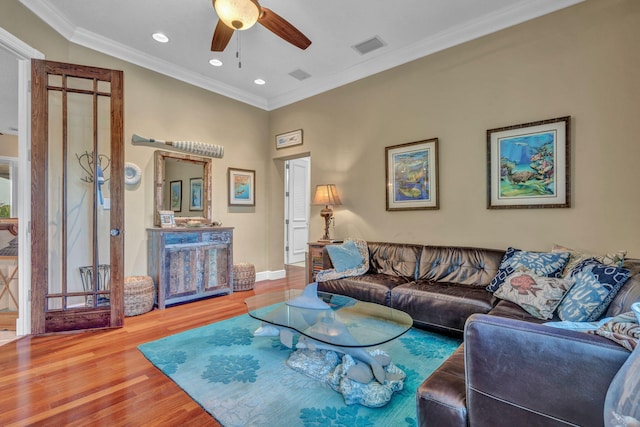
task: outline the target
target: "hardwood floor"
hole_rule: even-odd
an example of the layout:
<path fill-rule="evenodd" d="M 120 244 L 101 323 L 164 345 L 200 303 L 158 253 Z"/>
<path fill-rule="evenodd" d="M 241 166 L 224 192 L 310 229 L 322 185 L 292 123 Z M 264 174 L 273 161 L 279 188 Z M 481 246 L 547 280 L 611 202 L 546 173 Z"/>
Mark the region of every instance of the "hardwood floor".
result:
<path fill-rule="evenodd" d="M 151 312 L 125 319 L 124 327 L 119 329 L 49 336 L 26 337 L 0 347 L 0 426 L 42 425 L 47 426 L 149 426 L 154 425 L 179 426 L 218 426 L 219 424 L 182 390 L 144 358 L 137 349 L 138 345 L 186 330 L 246 313 L 244 299 L 252 295 L 288 288 L 302 288 L 305 284 L 305 268 L 289 266 L 286 279 L 257 282 L 253 291 L 240 292 Z"/>

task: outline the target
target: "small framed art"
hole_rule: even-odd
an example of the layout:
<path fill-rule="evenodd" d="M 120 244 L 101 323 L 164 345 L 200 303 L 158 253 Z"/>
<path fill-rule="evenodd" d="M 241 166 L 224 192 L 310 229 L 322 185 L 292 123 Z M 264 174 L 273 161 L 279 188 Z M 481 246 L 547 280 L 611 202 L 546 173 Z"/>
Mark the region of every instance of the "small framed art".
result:
<path fill-rule="evenodd" d="M 203 211 L 203 178 L 190 178 L 190 192 L 189 211 Z"/>
<path fill-rule="evenodd" d="M 487 209 L 524 208 L 570 208 L 570 116 L 558 118 L 488 130 L 487 135 Z"/>
<path fill-rule="evenodd" d="M 439 209 L 438 196 L 438 138 L 386 147 L 385 151 L 386 199 L 386 211 L 432 209 Z"/>
<path fill-rule="evenodd" d="M 170 181 L 170 207 L 172 211 L 177 212 L 181 212 L 182 200 L 182 180 L 175 181 Z"/>
<path fill-rule="evenodd" d="M 255 206 L 255 170 L 228 168 L 228 202 L 229 206 Z"/>
<path fill-rule="evenodd" d="M 160 223 L 161 228 L 171 228 L 175 227 L 175 220 L 174 211 L 169 210 L 167 211 L 161 210 L 163 211 L 159 211 Z"/>
<path fill-rule="evenodd" d="M 297 130 L 277 135 L 276 136 L 276 149 L 279 149 L 292 146 L 299 145 L 303 144 L 303 133 L 301 128 Z"/>

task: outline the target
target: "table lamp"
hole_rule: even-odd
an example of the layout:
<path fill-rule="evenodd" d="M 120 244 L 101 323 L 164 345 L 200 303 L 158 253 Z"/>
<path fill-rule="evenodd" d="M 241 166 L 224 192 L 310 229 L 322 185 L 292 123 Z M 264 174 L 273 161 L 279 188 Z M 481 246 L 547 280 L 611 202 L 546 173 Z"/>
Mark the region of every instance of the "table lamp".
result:
<path fill-rule="evenodd" d="M 335 185 L 333 184 L 324 184 L 322 185 L 317 185 L 312 203 L 314 205 L 324 205 L 325 207 L 320 211 L 320 215 L 325 219 L 325 227 L 324 234 L 321 240 L 330 241 L 329 228 L 330 222 L 333 216 L 333 212 L 329 205 L 334 206 L 342 204 Z"/>

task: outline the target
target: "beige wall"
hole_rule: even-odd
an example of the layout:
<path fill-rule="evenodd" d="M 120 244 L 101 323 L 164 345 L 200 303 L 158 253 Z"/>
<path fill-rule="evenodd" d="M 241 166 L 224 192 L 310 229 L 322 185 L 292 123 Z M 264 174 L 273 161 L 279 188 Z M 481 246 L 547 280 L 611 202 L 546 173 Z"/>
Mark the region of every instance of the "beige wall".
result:
<path fill-rule="evenodd" d="M 0 156 L 5 157 L 18 157 L 18 137 L 15 135 L 2 134 L 0 137 Z"/>
<path fill-rule="evenodd" d="M 264 219 L 268 206 L 266 202 L 266 164 L 268 129 L 268 113 L 264 111 L 139 67 L 73 44 L 68 42 L 36 17 L 16 0 L 3 0 L 0 5 L 0 26 L 44 54 L 46 59 L 123 70 L 125 83 L 125 161 L 137 164 L 143 171 L 142 181 L 137 185 L 125 189 L 125 275 L 146 274 L 146 228 L 153 225 L 153 148 L 130 145 L 131 134 L 169 140 L 194 140 L 223 145 L 225 149 L 225 158 L 213 160 L 213 189 L 212 218 L 234 228 L 234 256 L 237 260 L 254 263 L 258 271 L 267 271 L 266 230 Z M 251 169 L 256 170 L 256 207 L 231 210 L 227 205 L 226 173 L 228 167 Z"/>
<path fill-rule="evenodd" d="M 371 240 L 504 248 L 509 245 L 532 250 L 549 250 L 554 242 L 599 252 L 626 248 L 631 256 L 640 257 L 640 189 L 640 139 L 640 48 L 640 2 L 633 0 L 593 0 L 441 52 L 269 113 L 270 136 L 293 129 L 304 129 L 304 145 L 277 151 L 271 146 L 271 158 L 308 151 L 311 155 L 311 184 L 336 183 L 344 205 L 335 209 L 337 237 L 359 237 Z M 571 170 L 571 209 L 548 209 L 487 210 L 486 129 L 572 115 Z M 439 137 L 440 211 L 385 211 L 385 146 Z M 282 231 L 282 169 L 279 160 L 270 165 L 271 228 L 269 233 L 272 266 L 281 263 Z M 322 235 L 323 222 L 317 206 L 312 206 L 310 236 L 312 240 Z"/>
<path fill-rule="evenodd" d="M 125 275 L 146 273 L 146 229 L 153 222 L 153 148 L 132 146 L 128 141 L 132 133 L 163 139 L 189 139 L 225 145 L 225 158 L 213 160 L 213 219 L 235 227 L 235 260 L 253 262 L 258 271 L 279 270 L 283 264 L 283 159 L 310 154 L 312 159 L 312 185 L 333 182 L 339 187 L 344 205 L 336 209 L 336 235 L 388 241 L 496 247 L 517 246 L 528 249 L 547 249 L 555 242 L 595 251 L 627 249 L 632 256 L 640 257 L 640 235 L 637 224 L 640 200 L 636 186 L 640 181 L 640 169 L 636 165 L 640 156 L 640 79 L 636 78 L 640 63 L 640 2 L 633 0 L 593 0 L 430 56 L 269 113 L 67 42 L 15 0 L 3 0 L 0 6 L 0 26 L 45 54 L 47 59 L 120 69 L 125 71 L 125 161 L 136 163 L 144 171 L 141 183 L 126 191 Z M 486 210 L 486 129 L 556 117 L 572 115 L 572 209 Z M 434 137 L 440 138 L 440 211 L 385 212 L 384 147 Z M 256 169 L 256 206 L 249 209 L 227 207 L 226 168 Z M 275 151 L 275 134 L 303 128 L 304 145 Z M 311 211 L 311 240 L 322 235 L 323 222 L 315 205 Z"/>

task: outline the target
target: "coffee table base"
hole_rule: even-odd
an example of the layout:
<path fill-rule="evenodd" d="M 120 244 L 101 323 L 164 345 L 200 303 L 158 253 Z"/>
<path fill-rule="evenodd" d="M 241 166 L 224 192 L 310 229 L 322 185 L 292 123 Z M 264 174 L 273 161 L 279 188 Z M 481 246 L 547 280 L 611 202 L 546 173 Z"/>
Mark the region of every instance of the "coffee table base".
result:
<path fill-rule="evenodd" d="M 321 350 L 297 349 L 292 353 L 287 361 L 287 365 L 295 370 L 322 382 L 326 382 L 332 389 L 342 394 L 347 405 L 357 404 L 373 408 L 385 406 L 391 399 L 394 392 L 402 390 L 406 376 L 404 372 L 391 362 L 383 368 L 386 376 L 383 383 L 378 382 L 372 375 L 370 370 L 362 363 L 348 354 L 341 354 L 332 350 Z M 369 352 L 373 356 L 386 354 L 380 350 L 373 350 Z M 359 381 L 367 378 L 366 370 L 368 370 L 369 381 L 365 383 Z"/>

